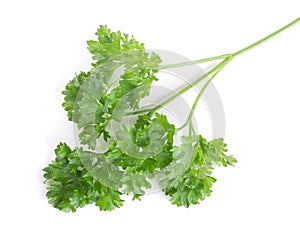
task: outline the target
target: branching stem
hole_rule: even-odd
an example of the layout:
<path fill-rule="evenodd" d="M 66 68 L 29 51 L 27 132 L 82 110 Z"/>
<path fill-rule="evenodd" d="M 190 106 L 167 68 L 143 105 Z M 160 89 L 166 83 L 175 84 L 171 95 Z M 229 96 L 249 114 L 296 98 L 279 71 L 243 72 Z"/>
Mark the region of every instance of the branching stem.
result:
<path fill-rule="evenodd" d="M 182 67 L 216 60 L 223 60 L 209 71 L 194 81 L 166 99 L 156 106 L 150 109 L 144 109 L 128 113 L 126 115 L 133 115 L 147 113 L 151 115 L 187 91 L 196 85 L 200 82 L 207 77 L 211 76 L 207 82 L 200 91 L 200 92 L 196 98 L 192 108 L 187 119 L 186 123 L 177 130 L 181 129 L 191 122 L 192 115 L 203 93 L 212 80 L 232 59 L 260 45 L 281 33 L 296 24 L 300 22 L 300 16 L 298 18 L 281 28 L 261 39 L 235 52 L 230 54 L 226 54 L 202 59 L 180 63 L 168 65 L 162 65 L 159 69 L 166 69 Z"/>

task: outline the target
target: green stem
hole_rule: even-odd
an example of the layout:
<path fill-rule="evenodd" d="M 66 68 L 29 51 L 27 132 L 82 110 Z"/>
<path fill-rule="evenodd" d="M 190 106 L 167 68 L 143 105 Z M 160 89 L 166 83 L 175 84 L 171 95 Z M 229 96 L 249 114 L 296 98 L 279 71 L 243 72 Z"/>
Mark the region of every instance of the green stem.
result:
<path fill-rule="evenodd" d="M 162 65 L 161 64 L 160 69 L 165 69 L 181 67 L 186 66 L 202 63 L 211 61 L 216 60 L 223 59 L 232 55 L 233 54 L 223 54 L 225 55 L 221 55 L 208 58 L 201 59 L 193 61 L 189 61 L 175 64 L 166 65 Z"/>
<path fill-rule="evenodd" d="M 192 83 L 188 85 L 183 88 L 177 93 L 171 96 L 155 107 L 150 109 L 146 109 L 133 112 L 127 113 L 127 115 L 131 115 L 140 114 L 148 112 L 150 115 L 157 111 L 165 105 L 172 101 L 193 87 L 209 75 L 214 74 L 214 76 L 228 63 L 235 57 L 244 53 L 252 49 L 274 37 L 284 31 L 296 24 L 300 22 L 300 17 L 299 17 L 283 27 L 261 39 L 231 54 L 220 55 L 214 57 L 201 59 L 194 61 L 185 62 L 176 64 L 168 65 L 164 65 L 159 68 L 161 69 L 165 69 L 185 66 L 216 60 L 221 59 L 225 59 L 207 73 L 196 80 Z M 197 106 L 198 101 L 197 99 L 196 104 Z M 193 108 L 191 111 L 194 112 Z M 209 81 L 208 85 L 211 82 Z"/>
<path fill-rule="evenodd" d="M 298 18 L 281 28 L 267 36 L 253 43 L 246 47 L 239 50 L 232 54 L 232 57 L 234 57 L 244 53 L 252 49 L 265 42 L 274 37 L 280 33 L 286 30 L 296 24 L 300 22 L 300 17 L 298 17 Z"/>
<path fill-rule="evenodd" d="M 173 95 L 168 98 L 160 103 L 160 104 L 153 108 L 151 112 L 155 112 L 181 95 L 196 85 L 200 82 L 205 78 L 216 71 L 217 70 L 222 66 L 224 61 L 226 61 L 226 59 L 224 60 L 216 66 L 196 80 L 190 84 L 186 86 Z"/>
<path fill-rule="evenodd" d="M 219 72 L 231 61 L 231 58 L 226 58 L 223 62 L 222 60 L 222 64 L 214 73 L 205 84 L 201 89 L 194 102 L 188 117 L 186 121 L 181 127 L 177 128 L 177 131 L 182 129 L 191 122 L 193 114 L 196 108 L 201 97 L 206 89 Z"/>
<path fill-rule="evenodd" d="M 150 109 L 143 109 L 132 112 L 128 112 L 126 115 L 128 116 L 146 113 L 149 113 L 150 115 L 150 116 L 158 110 L 184 93 L 196 85 L 211 74 L 218 70 L 219 67 L 223 65 L 223 62 L 227 60 L 228 58 L 231 59 L 231 57 L 227 57 L 227 58 L 213 68 L 212 69 L 190 84 L 186 86 L 178 92 L 166 99 L 156 106 Z"/>
<path fill-rule="evenodd" d="M 222 55 L 214 57 L 212 58 L 217 58 L 221 56 L 227 56 L 225 60 L 224 60 L 206 74 L 202 76 L 198 79 L 193 82 L 192 84 L 187 86 L 182 89 L 177 93 L 164 101 L 159 105 L 152 110 L 156 111 L 166 104 L 173 100 L 197 84 L 206 77 L 211 74 L 218 70 L 219 67 L 223 65 L 223 62 L 226 61 L 227 63 L 227 59 L 232 59 L 232 58 L 244 53 L 249 50 L 265 42 L 270 39 L 299 22 L 300 22 L 300 17 L 299 17 L 283 27 L 267 36 L 254 43 L 231 54 Z M 196 61 L 191 61 L 190 64 L 194 64 L 192 63 Z M 186 66 L 188 62 L 185 63 L 185 67 Z M 198 60 L 201 61 L 203 60 Z"/>
<path fill-rule="evenodd" d="M 127 115 L 128 116 L 141 114 L 145 113 L 149 113 L 153 111 L 154 108 L 150 108 L 152 109 L 143 109 L 136 111 L 131 112 L 127 112 L 126 116 Z"/>

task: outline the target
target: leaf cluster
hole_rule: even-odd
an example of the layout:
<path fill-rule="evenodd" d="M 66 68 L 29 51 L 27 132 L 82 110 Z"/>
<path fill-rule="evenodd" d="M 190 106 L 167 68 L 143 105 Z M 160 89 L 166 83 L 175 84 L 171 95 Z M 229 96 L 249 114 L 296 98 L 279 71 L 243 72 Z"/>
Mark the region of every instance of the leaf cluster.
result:
<path fill-rule="evenodd" d="M 88 41 L 88 48 L 94 61 L 89 71 L 80 73 L 70 80 L 63 91 L 64 99 L 63 107 L 66 111 L 69 120 L 75 123 L 79 131 L 78 135 L 80 146 L 72 149 L 65 143 L 60 143 L 55 150 L 56 158 L 43 171 L 48 190 L 46 194 L 50 203 L 57 209 L 67 212 L 74 212 L 78 209 L 88 204 L 95 204 L 101 210 L 110 211 L 123 205 L 122 195 L 132 195 L 132 199 L 140 199 L 145 193 L 146 189 L 151 188 L 151 179 L 159 175 L 161 188 L 175 205 L 188 207 L 192 204 L 197 204 L 211 193 L 213 183 L 217 180 L 211 176 L 214 166 L 226 166 L 236 164 L 236 159 L 231 156 L 226 155 L 226 146 L 222 139 L 216 139 L 209 142 L 199 135 L 182 136 L 182 145 L 176 147 L 173 142 L 176 130 L 174 125 L 170 123 L 165 115 L 151 111 L 145 114 L 136 115 L 134 120 L 130 125 L 124 122 L 128 114 L 140 109 L 139 103 L 145 97 L 149 95 L 152 83 L 158 79 L 155 75 L 159 70 L 160 58 L 156 53 L 148 53 L 145 49 L 144 44 L 140 43 L 132 36 L 119 32 L 113 32 L 106 26 L 100 26 L 96 33 L 97 39 Z"/>

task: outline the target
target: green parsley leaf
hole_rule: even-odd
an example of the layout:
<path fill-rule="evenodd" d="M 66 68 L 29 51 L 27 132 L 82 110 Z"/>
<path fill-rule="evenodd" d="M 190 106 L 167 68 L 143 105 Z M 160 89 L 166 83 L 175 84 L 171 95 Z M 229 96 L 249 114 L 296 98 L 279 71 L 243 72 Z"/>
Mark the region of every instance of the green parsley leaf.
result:
<path fill-rule="evenodd" d="M 82 144 L 88 145 L 90 149 L 95 150 L 97 140 L 102 134 L 106 142 L 111 137 L 110 132 L 106 129 L 112 119 L 120 121 L 129 109 L 138 109 L 140 100 L 149 95 L 152 82 L 156 80 L 155 74 L 159 69 L 159 64 L 161 60 L 158 55 L 146 51 L 143 44 L 138 42 L 127 34 L 121 34 L 121 32 L 113 32 L 105 26 L 100 26 L 96 32 L 97 40 L 92 40 L 88 41 L 88 48 L 96 62 L 92 64 L 93 67 L 89 73 L 81 73 L 68 83 L 64 92 L 65 98 L 63 106 L 68 113 L 68 118 L 76 123 L 81 131 L 79 138 Z M 120 77 L 117 87 L 110 89 L 113 84 L 112 75 L 122 67 L 124 72 Z"/>
<path fill-rule="evenodd" d="M 48 185 L 46 195 L 50 203 L 56 208 L 65 212 L 75 212 L 79 207 L 83 207 L 88 204 L 95 203 L 102 210 L 109 211 L 122 206 L 123 201 L 120 197 L 121 193 L 105 186 L 97 181 L 94 176 L 89 173 L 81 161 L 76 150 L 72 150 L 64 143 L 60 143 L 55 150 L 56 156 L 55 160 L 45 168 L 43 168 L 45 181 Z"/>
<path fill-rule="evenodd" d="M 211 175 L 216 165 L 221 165 L 225 166 L 234 164 L 238 161 L 232 156 L 227 156 L 225 153 L 227 152 L 223 139 L 216 139 L 209 142 L 205 140 L 201 135 L 195 136 L 182 137 L 182 145 L 174 148 L 174 161 L 165 169 L 161 175 L 160 184 L 167 195 L 171 196 L 170 200 L 174 205 L 188 207 L 192 204 L 197 204 L 211 194 L 212 184 L 217 180 L 211 176 Z"/>

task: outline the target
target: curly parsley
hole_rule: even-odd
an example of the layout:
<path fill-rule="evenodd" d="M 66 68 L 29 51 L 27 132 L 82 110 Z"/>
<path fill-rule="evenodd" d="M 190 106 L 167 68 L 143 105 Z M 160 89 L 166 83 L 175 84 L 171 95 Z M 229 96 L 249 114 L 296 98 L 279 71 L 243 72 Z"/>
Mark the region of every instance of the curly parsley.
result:
<path fill-rule="evenodd" d="M 161 58 L 156 54 L 147 52 L 143 44 L 139 42 L 132 36 L 112 31 L 106 26 L 100 26 L 96 33 L 97 39 L 87 41 L 88 47 L 94 61 L 89 72 L 81 72 L 68 82 L 63 92 L 64 98 L 63 106 L 67 113 L 68 119 L 76 124 L 79 131 L 78 136 L 80 145 L 73 150 L 65 143 L 60 143 L 55 150 L 56 157 L 48 166 L 43 169 L 49 203 L 59 210 L 67 212 L 74 212 L 79 208 L 89 204 L 95 204 L 101 210 L 110 211 L 123 206 L 122 195 L 132 195 L 133 199 L 141 199 L 147 189 L 151 187 L 151 179 L 158 177 L 161 188 L 170 199 L 171 203 L 180 206 L 188 207 L 192 204 L 196 204 L 211 195 L 213 183 L 217 180 L 212 176 L 215 166 L 232 166 L 238 161 L 232 156 L 227 154 L 226 145 L 222 139 L 216 139 L 208 141 L 195 132 L 191 118 L 200 98 L 208 85 L 223 68 L 237 56 L 259 45 L 299 22 L 300 17 L 292 22 L 262 39 L 236 52 L 199 60 L 171 65 L 161 65 Z M 152 83 L 157 80 L 156 73 L 161 69 L 172 68 L 211 61 L 221 60 L 216 66 L 193 82 L 167 98 L 158 105 L 148 109 L 140 109 L 139 102 L 150 93 Z M 197 96 L 185 123 L 177 128 L 167 120 L 167 116 L 160 114 L 159 110 L 165 105 L 173 100 L 207 77 L 207 81 Z M 189 135 L 181 137 L 181 145 L 177 146 L 173 143 L 174 136 L 184 127 L 188 127 Z"/>

